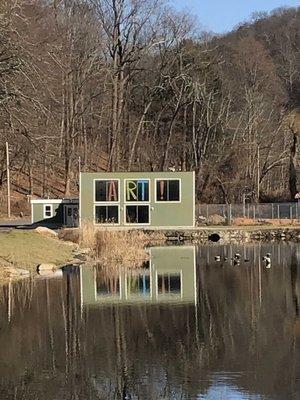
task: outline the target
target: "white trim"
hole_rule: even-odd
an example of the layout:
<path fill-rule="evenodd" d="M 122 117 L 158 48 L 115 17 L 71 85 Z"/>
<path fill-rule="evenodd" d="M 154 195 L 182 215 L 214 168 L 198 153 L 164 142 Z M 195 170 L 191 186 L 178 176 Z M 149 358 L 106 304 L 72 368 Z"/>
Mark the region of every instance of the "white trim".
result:
<path fill-rule="evenodd" d="M 133 179 L 129 178 L 125 178 L 123 179 L 124 187 L 123 192 L 124 190 L 124 205 L 127 204 L 132 203 L 136 203 L 149 204 L 151 201 L 151 179 L 149 178 L 144 178 L 140 177 L 138 178 Z M 126 181 L 140 181 L 148 181 L 148 200 L 143 200 L 145 201 L 139 200 L 135 200 L 137 201 L 132 200 L 128 201 L 126 199 Z"/>
<path fill-rule="evenodd" d="M 54 204 L 58 204 L 62 203 L 62 199 L 38 199 L 34 200 L 31 200 L 31 203 L 34 204 L 48 204 L 52 203 Z"/>
<path fill-rule="evenodd" d="M 177 178 L 173 177 L 175 178 L 155 178 L 154 181 L 154 201 L 155 203 L 164 204 L 178 204 L 182 202 L 182 192 L 181 194 L 182 186 L 182 180 L 181 178 Z M 179 200 L 173 201 L 167 201 L 169 200 L 161 201 L 157 200 L 157 181 L 162 181 L 162 180 L 166 181 L 170 181 L 175 180 L 179 181 Z"/>
<path fill-rule="evenodd" d="M 114 226 L 119 226 L 120 224 L 120 204 L 116 203 L 118 202 L 113 203 L 101 202 L 96 202 L 98 203 L 94 203 L 93 212 L 93 224 L 97 226 L 109 227 Z M 109 223 L 97 223 L 96 220 L 96 214 L 95 210 L 97 206 L 111 206 L 118 207 L 118 223 L 113 222 Z"/>
<path fill-rule="evenodd" d="M 30 201 L 32 205 L 33 204 L 58 204 L 63 203 L 78 204 L 79 200 L 78 198 L 74 199 L 34 199 Z"/>
<path fill-rule="evenodd" d="M 102 178 L 104 179 L 99 178 L 95 178 L 94 180 L 93 178 L 93 203 L 96 204 L 109 204 L 113 203 L 118 204 L 120 203 L 120 194 L 121 190 L 120 179 L 116 178 Z M 117 181 L 118 183 L 118 201 L 96 201 L 95 182 L 97 181 Z"/>
<path fill-rule="evenodd" d="M 124 203 L 124 211 L 123 209 L 124 217 L 124 221 L 123 225 L 130 226 L 135 226 L 139 227 L 152 225 L 151 224 L 151 207 L 149 203 L 139 202 L 131 202 L 129 203 Z M 149 222 L 147 223 L 140 223 L 136 222 L 134 223 L 130 223 L 126 222 L 126 207 L 129 206 L 147 206 L 149 211 L 148 213 L 149 217 Z"/>
<path fill-rule="evenodd" d="M 44 204 L 43 207 L 43 219 L 49 219 L 53 217 L 53 204 Z M 46 207 L 50 207 L 51 215 L 49 216 L 46 215 Z"/>

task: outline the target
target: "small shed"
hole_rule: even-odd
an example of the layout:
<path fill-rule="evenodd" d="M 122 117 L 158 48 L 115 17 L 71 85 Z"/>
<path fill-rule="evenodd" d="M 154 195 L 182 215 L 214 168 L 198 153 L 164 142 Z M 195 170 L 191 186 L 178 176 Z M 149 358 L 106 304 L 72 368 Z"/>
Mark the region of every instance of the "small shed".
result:
<path fill-rule="evenodd" d="M 60 227 L 64 226 L 69 227 L 77 227 L 79 220 L 79 202 L 78 198 L 74 198 L 70 199 L 35 199 L 31 200 L 31 220 L 32 224 L 35 224 L 50 227 Z"/>

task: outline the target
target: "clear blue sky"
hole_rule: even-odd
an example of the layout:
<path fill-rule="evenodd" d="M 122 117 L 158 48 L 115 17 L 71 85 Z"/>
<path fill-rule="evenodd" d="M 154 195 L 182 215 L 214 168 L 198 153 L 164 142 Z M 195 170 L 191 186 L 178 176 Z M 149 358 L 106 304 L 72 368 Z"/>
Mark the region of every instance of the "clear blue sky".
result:
<path fill-rule="evenodd" d="M 283 6 L 300 6 L 300 0 L 170 0 L 170 3 L 174 5 L 178 10 L 183 9 L 187 9 L 197 16 L 199 21 L 202 25 L 205 28 L 216 33 L 222 33 L 230 30 L 239 23 L 250 18 L 251 14 L 255 11 L 270 11 L 275 8 Z"/>

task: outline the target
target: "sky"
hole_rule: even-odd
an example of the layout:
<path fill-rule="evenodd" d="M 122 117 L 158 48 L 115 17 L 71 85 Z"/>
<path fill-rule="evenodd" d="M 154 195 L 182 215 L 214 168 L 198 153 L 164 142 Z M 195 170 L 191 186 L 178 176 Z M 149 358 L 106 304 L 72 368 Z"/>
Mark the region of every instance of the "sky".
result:
<path fill-rule="evenodd" d="M 256 11 L 269 11 L 282 6 L 300 6 L 300 0 L 171 0 L 176 9 L 181 10 L 189 10 L 193 14 L 197 16 L 199 21 L 205 30 L 208 30 L 217 33 L 223 33 L 232 30 L 237 24 L 251 18 L 252 13 Z"/>

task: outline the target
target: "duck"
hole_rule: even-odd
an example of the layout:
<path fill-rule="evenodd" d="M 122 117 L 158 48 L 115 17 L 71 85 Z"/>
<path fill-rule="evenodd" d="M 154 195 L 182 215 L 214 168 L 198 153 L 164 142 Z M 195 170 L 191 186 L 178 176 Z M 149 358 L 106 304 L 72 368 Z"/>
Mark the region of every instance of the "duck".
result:
<path fill-rule="evenodd" d="M 220 262 L 221 260 L 221 256 L 218 255 L 214 257 L 215 261 Z"/>
<path fill-rule="evenodd" d="M 235 253 L 234 256 L 233 261 L 233 265 L 236 266 L 240 264 L 240 260 L 241 256 L 239 253 Z"/>
<path fill-rule="evenodd" d="M 271 268 L 271 255 L 270 253 L 266 253 L 266 255 L 262 257 L 262 259 L 265 263 L 265 267 L 267 268 Z"/>

